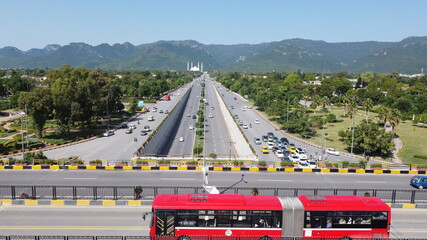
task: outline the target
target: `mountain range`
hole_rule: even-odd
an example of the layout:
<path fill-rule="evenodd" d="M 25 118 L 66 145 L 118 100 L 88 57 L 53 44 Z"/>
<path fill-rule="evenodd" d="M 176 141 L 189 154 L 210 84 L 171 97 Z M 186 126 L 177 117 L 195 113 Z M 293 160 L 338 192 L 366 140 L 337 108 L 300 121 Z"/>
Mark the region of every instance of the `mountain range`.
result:
<path fill-rule="evenodd" d="M 253 72 L 283 72 L 292 71 L 315 72 L 330 72 L 345 71 L 359 73 L 363 72 L 388 73 L 394 71 L 402 73 L 420 73 L 424 67 L 427 71 L 427 37 L 409 37 L 399 42 L 379 42 L 375 41 L 331 43 L 327 42 L 303 39 L 290 39 L 281 41 L 255 44 L 247 44 L 225 45 L 214 44 L 206 45 L 193 40 L 173 41 L 161 41 L 138 45 L 127 43 L 110 45 L 106 43 L 94 46 L 84 43 L 73 43 L 63 46 L 51 44 L 42 49 L 31 49 L 27 51 L 22 51 L 14 47 L 5 47 L 0 49 L 0 68 L 58 68 L 65 64 L 73 66 L 84 66 L 91 69 L 96 68 L 114 70 L 186 70 L 188 62 L 203 62 L 205 72 L 217 70 L 224 71 Z"/>

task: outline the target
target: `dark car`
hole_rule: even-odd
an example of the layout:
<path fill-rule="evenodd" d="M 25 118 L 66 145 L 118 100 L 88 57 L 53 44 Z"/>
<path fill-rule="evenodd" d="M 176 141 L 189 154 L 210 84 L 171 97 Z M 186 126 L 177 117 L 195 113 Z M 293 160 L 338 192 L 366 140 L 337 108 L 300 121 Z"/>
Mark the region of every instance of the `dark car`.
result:
<path fill-rule="evenodd" d="M 194 116 L 191 118 L 196 119 L 197 118 L 196 115 L 192 115 Z"/>
<path fill-rule="evenodd" d="M 267 135 L 269 138 L 273 138 L 274 137 L 274 133 L 270 132 L 268 132 Z"/>
<path fill-rule="evenodd" d="M 289 140 L 285 137 L 281 138 L 280 137 L 281 142 L 286 144 L 289 143 Z"/>
<path fill-rule="evenodd" d="M 124 123 L 121 125 L 121 128 L 128 128 L 128 125 Z"/>
<path fill-rule="evenodd" d="M 268 137 L 265 135 L 262 136 L 262 141 L 265 142 L 269 141 L 268 140 Z"/>

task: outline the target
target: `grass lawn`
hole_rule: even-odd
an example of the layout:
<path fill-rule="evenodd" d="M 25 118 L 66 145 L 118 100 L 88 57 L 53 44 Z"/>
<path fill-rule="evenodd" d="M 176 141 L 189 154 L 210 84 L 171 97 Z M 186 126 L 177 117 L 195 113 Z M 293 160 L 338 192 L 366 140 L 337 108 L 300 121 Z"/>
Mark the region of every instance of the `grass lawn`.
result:
<path fill-rule="evenodd" d="M 411 121 L 400 122 L 396 129 L 396 132 L 402 141 L 403 141 L 404 145 L 399 154 L 399 156 L 405 164 L 427 164 L 427 160 L 425 159 L 415 158 L 414 155 L 422 155 L 427 156 L 427 150 L 426 146 L 427 138 L 427 128 L 418 127 L 413 125 Z"/>
<path fill-rule="evenodd" d="M 326 115 L 331 113 L 336 115 L 337 119 L 344 120 L 341 122 L 329 123 L 325 125 L 325 129 L 321 129 L 317 131 L 313 138 L 309 138 L 305 140 L 316 144 L 322 146 L 323 139 L 322 135 L 323 131 L 327 135 L 325 143 L 325 148 L 333 148 L 339 151 L 344 152 L 349 152 L 349 148 L 347 151 L 347 146 L 341 141 L 339 141 L 340 138 L 338 134 L 340 130 L 349 130 L 351 126 L 351 121 L 349 117 L 342 117 L 343 113 L 344 113 L 344 109 L 340 108 L 329 109 L 329 113 L 324 113 L 318 112 L 314 115 L 321 116 Z M 364 114 L 364 111 L 359 111 L 356 117 L 355 126 L 361 123 L 366 117 L 359 114 Z M 370 113 L 371 120 L 374 116 L 373 113 Z M 310 116 L 314 116 L 313 112 Z"/>

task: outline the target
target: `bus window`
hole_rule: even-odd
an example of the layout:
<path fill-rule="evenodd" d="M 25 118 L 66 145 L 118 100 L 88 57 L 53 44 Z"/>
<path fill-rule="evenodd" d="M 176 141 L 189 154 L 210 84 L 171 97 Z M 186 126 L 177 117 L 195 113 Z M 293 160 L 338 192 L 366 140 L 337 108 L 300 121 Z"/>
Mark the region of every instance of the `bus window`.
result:
<path fill-rule="evenodd" d="M 253 227 L 260 228 L 271 228 L 272 226 L 272 211 L 253 211 Z"/>
<path fill-rule="evenodd" d="M 197 216 L 197 210 L 178 210 L 177 213 L 177 226 L 180 227 L 194 227 L 196 226 Z"/>
<path fill-rule="evenodd" d="M 372 228 L 387 228 L 388 226 L 388 212 L 372 212 Z"/>
<path fill-rule="evenodd" d="M 217 227 L 231 227 L 230 212 L 229 210 L 217 210 Z"/>
<path fill-rule="evenodd" d="M 232 211 L 233 215 L 232 216 L 232 226 L 235 227 L 246 227 L 250 228 L 252 220 L 251 211 Z"/>
<path fill-rule="evenodd" d="M 199 210 L 198 214 L 198 219 L 197 226 L 202 227 L 216 227 L 215 213 L 214 210 Z"/>

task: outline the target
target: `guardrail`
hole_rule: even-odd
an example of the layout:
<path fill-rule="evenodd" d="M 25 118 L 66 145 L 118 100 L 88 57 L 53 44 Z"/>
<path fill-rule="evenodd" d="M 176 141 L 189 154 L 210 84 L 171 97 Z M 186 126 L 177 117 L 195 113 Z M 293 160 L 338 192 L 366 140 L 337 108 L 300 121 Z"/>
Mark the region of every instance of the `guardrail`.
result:
<path fill-rule="evenodd" d="M 175 239 L 177 238 L 172 236 L 168 237 L 164 236 L 160 237 L 138 236 L 53 236 L 40 236 L 22 235 L 0 236 L 0 240 L 140 240 L 144 240 L 148 239 L 152 240 L 161 239 Z M 209 239 L 222 240 L 253 240 L 259 238 L 239 236 L 237 237 L 231 236 L 214 236 L 216 237 L 208 236 L 191 236 L 191 239 L 196 240 L 205 240 Z M 305 238 L 299 237 L 274 237 L 275 240 L 301 240 Z M 350 239 L 350 238 L 327 238 L 329 237 L 315 238 L 314 237 L 309 239 L 318 240 L 331 240 L 346 239 Z M 400 240 L 412 240 L 409 238 L 374 238 L 377 240 L 387 240 L 391 239 Z M 351 238 L 351 239 L 356 240 L 369 240 L 372 238 Z M 416 240 L 415 238 L 411 238 L 414 240 Z"/>
<path fill-rule="evenodd" d="M 139 194 L 135 192 L 135 186 L 52 186 L 6 185 L 0 185 L 0 199 L 41 199 L 64 200 L 135 200 L 139 199 L 150 200 L 159 194 L 174 194 L 205 193 L 204 187 L 168 187 L 142 186 L 143 192 Z M 258 188 L 259 195 L 268 195 L 284 197 L 287 196 L 312 195 L 338 195 L 375 196 L 380 198 L 387 203 L 427 203 L 427 191 L 419 190 L 394 190 L 372 189 L 325 189 L 303 188 Z M 252 188 L 237 188 L 217 187 L 219 191 L 229 194 L 233 194 L 252 195 Z"/>

